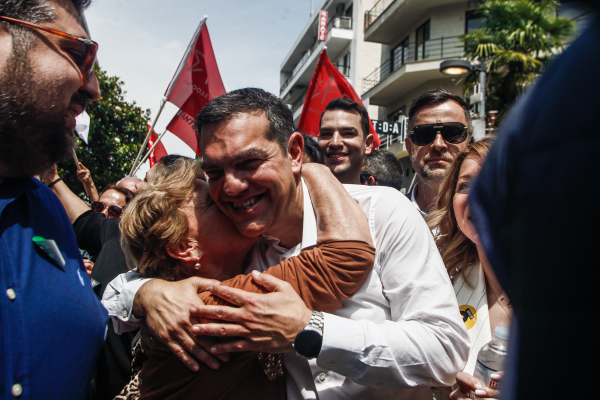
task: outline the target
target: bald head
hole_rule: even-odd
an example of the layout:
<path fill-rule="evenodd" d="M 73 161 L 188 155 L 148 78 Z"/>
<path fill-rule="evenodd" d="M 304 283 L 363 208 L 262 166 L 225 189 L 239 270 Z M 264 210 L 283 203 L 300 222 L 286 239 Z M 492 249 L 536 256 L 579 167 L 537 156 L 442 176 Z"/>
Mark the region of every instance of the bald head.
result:
<path fill-rule="evenodd" d="M 117 183 L 117 187 L 121 187 L 129 190 L 136 195 L 140 194 L 146 187 L 146 182 L 137 178 L 128 177 L 121 180 Z"/>

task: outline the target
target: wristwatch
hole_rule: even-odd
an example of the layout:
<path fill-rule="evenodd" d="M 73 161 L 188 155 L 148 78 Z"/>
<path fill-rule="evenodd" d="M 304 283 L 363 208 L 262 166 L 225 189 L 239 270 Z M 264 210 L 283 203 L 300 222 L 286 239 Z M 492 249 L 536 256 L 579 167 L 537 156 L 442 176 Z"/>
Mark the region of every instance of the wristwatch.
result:
<path fill-rule="evenodd" d="M 322 312 L 314 311 L 307 326 L 305 327 L 298 333 L 294 342 L 294 348 L 297 354 L 302 357 L 309 360 L 318 357 L 321 350 L 323 338 L 324 316 Z"/>

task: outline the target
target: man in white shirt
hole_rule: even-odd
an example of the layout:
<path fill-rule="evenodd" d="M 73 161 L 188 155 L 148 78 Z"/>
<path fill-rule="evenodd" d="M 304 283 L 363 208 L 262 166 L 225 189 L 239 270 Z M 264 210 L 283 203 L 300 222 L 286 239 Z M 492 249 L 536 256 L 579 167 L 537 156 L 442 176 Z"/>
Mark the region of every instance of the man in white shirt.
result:
<path fill-rule="evenodd" d="M 414 100 L 409 110 L 409 133 L 405 140 L 405 147 L 409 154 L 413 168 L 417 174 L 417 183 L 407 196 L 418 211 L 425 218 L 433 207 L 441 184 L 449 169 L 452 162 L 458 153 L 466 148 L 471 139 L 472 129 L 469 106 L 462 98 L 443 89 L 438 89 L 426 93 Z M 460 125 L 450 125 L 453 123 L 462 124 L 465 129 L 461 132 Z"/>
<path fill-rule="evenodd" d="M 153 335 L 166 343 L 191 366 L 183 348 L 211 364 L 215 361 L 198 350 L 206 347 L 214 354 L 236 351 L 286 352 L 284 362 L 288 372 L 286 384 L 289 399 L 391 398 L 431 399 L 431 386 L 452 385 L 456 373 L 461 370 L 467 357 L 469 342 L 448 277 L 432 237 L 422 219 L 402 194 L 391 188 L 347 185 L 349 191 L 366 213 L 377 251 L 374 268 L 359 291 L 334 314 L 325 314 L 308 310 L 298 295 L 273 279 L 260 278 L 272 293 L 262 295 L 216 286 L 210 289 L 241 308 L 200 306 L 194 292 L 204 284 L 200 278 L 178 282 L 153 281 L 146 283 L 123 277 L 106 290 L 105 303 L 119 330 L 136 323 L 131 314 L 145 317 Z M 263 236 L 264 240 L 251 252 L 249 269 L 264 270 L 316 243 L 316 223 L 309 195 L 301 179 L 303 136 L 294 132 L 291 112 L 278 98 L 259 89 L 241 89 L 219 97 L 206 106 L 197 119 L 211 196 L 220 209 L 232 219 L 240 232 L 247 236 Z M 231 343 L 211 345 L 186 337 L 192 334 L 243 337 Z M 228 321 L 191 326 L 183 309 L 187 305 L 194 315 Z M 307 331 L 317 332 L 316 351 L 305 351 Z M 304 358 L 291 352 L 295 348 Z"/>

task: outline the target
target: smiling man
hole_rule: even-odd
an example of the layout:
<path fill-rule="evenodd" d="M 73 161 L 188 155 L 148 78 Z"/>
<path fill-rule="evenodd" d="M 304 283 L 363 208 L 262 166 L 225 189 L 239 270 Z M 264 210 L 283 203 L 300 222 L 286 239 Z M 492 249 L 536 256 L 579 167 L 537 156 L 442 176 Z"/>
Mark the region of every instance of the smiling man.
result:
<path fill-rule="evenodd" d="M 467 147 L 471 134 L 471 120 L 468 104 L 460 97 L 443 89 L 429 91 L 414 100 L 409 110 L 409 133 L 405 140 L 405 147 L 409 154 L 413 168 L 417 174 L 417 184 L 407 196 L 422 216 L 426 217 L 433 206 L 441 184 L 449 169 L 452 162 L 458 153 Z"/>
<path fill-rule="evenodd" d="M 365 156 L 371 153 L 373 149 L 373 136 L 370 132 L 369 116 L 366 109 L 358 103 L 345 98 L 337 98 L 330 102 L 321 116 L 318 143 L 325 156 L 325 163 L 342 184 L 360 184 L 360 174 Z"/>
<path fill-rule="evenodd" d="M 73 229 L 62 205 L 46 186 L 32 177 L 71 154 L 75 116 L 83 111 L 88 100 L 97 100 L 100 94 L 98 82 L 92 70 L 98 45 L 89 40 L 79 21 L 79 12 L 90 3 L 84 0 L 5 0 L 0 3 L 0 283 L 4 294 L 0 300 L 2 315 L 0 334 L 1 357 L 0 374 L 2 380 L 0 398 L 65 398 L 82 399 L 87 397 L 94 364 L 102 346 L 107 317 L 106 312 L 94 294 L 77 246 Z"/>
<path fill-rule="evenodd" d="M 287 399 L 386 399 L 390 398 L 431 399 L 431 386 L 453 384 L 455 372 L 462 369 L 468 353 L 468 336 L 458 312 L 455 296 L 430 232 L 421 217 L 402 193 L 391 188 L 345 185 L 348 191 L 368 216 L 371 236 L 377 249 L 375 266 L 358 292 L 333 314 L 308 309 L 300 297 L 283 282 L 258 278 L 272 293 L 254 294 L 210 284 L 212 292 L 241 307 L 203 306 L 198 303 L 197 291 L 204 283 L 197 277 L 178 282 L 121 280 L 126 283 L 114 287 L 111 301 L 105 303 L 117 327 L 124 330 L 136 324 L 136 317 L 144 317 L 153 337 L 167 344 L 189 367 L 197 371 L 197 364 L 190 357 L 189 352 L 215 368 L 220 367 L 215 354 L 249 350 L 270 353 L 285 353 Z M 230 92 L 211 101 L 195 120 L 200 130 L 204 169 L 209 178 L 209 191 L 217 206 L 230 217 L 243 235 L 262 238 L 248 256 L 248 270 L 262 271 L 316 244 L 317 223 L 311 199 L 301 177 L 303 137 L 294 130 L 292 113 L 280 99 L 259 89 L 248 88 Z M 206 346 L 206 335 L 232 338 L 237 341 Z M 218 321 L 191 326 L 190 314 Z"/>

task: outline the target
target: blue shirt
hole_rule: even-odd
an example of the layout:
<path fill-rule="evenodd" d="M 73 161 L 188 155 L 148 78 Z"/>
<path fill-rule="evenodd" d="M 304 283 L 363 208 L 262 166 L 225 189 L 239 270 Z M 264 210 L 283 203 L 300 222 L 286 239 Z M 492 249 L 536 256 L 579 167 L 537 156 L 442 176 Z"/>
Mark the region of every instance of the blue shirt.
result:
<path fill-rule="evenodd" d="M 0 398 L 5 399 L 15 398 L 15 394 L 21 391 L 20 399 L 86 399 L 95 362 L 103 343 L 108 314 L 93 292 L 90 280 L 86 273 L 71 224 L 62 205 L 54 194 L 44 185 L 35 179 L 12 179 L 0 183 L 0 377 Z M 55 242 L 65 262 L 63 267 L 32 241 L 36 235 Z"/>

